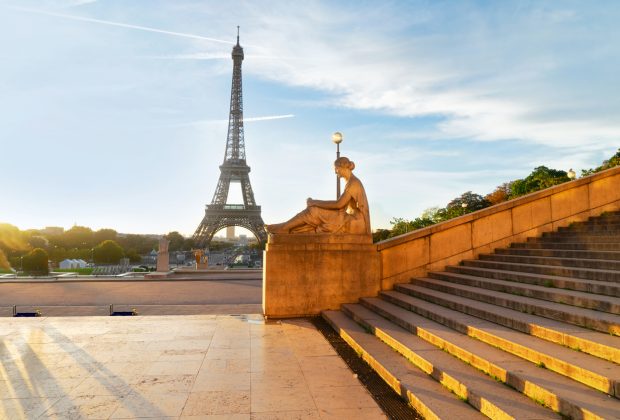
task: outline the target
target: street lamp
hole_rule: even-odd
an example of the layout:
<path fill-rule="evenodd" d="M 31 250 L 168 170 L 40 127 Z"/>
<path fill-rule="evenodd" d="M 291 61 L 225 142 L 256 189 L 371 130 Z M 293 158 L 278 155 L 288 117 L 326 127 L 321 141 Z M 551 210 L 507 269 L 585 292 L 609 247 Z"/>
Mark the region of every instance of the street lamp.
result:
<path fill-rule="evenodd" d="M 575 180 L 576 176 L 576 175 L 575 171 L 571 168 L 567 173 L 568 178 L 571 180 Z"/>
<path fill-rule="evenodd" d="M 336 132 L 332 134 L 332 141 L 336 144 L 337 148 L 337 152 L 336 154 L 337 160 L 340 156 L 340 153 L 339 146 L 343 139 L 343 135 L 339 132 Z M 337 200 L 340 196 L 340 180 L 338 175 L 336 175 L 337 181 Z"/>

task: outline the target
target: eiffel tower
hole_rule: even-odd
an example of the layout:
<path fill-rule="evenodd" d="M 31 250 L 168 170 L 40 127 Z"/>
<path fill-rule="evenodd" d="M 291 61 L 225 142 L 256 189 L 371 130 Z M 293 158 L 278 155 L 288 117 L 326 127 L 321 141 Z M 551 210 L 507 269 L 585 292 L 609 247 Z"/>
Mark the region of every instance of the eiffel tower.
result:
<path fill-rule="evenodd" d="M 207 248 L 215 233 L 221 229 L 230 226 L 239 226 L 250 230 L 257 238 L 260 244 L 265 243 L 267 238 L 261 214 L 261 207 L 256 204 L 249 177 L 250 168 L 246 162 L 244 135 L 243 115 L 242 76 L 241 68 L 244 57 L 243 49 L 239 43 L 239 28 L 238 26 L 237 43 L 232 49 L 233 70 L 228 133 L 224 161 L 220 168 L 220 177 L 211 204 L 206 205 L 205 216 L 195 232 L 193 238 L 196 246 L 200 248 Z M 227 204 L 228 195 L 231 182 L 240 183 L 243 197 L 243 204 Z"/>

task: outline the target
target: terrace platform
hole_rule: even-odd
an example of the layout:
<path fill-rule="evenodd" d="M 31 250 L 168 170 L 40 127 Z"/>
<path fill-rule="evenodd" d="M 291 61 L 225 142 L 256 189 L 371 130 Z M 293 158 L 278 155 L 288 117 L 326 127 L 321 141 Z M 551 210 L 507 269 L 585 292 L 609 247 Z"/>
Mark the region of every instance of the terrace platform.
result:
<path fill-rule="evenodd" d="M 265 323 L 261 314 L 249 315 L 137 316 L 127 317 L 92 316 L 78 317 L 4 318 L 0 324 L 0 418 L 15 419 L 53 418 L 58 419 L 98 418 L 245 419 L 381 419 L 385 417 L 370 395 L 325 339 L 307 319 L 299 319 Z"/>

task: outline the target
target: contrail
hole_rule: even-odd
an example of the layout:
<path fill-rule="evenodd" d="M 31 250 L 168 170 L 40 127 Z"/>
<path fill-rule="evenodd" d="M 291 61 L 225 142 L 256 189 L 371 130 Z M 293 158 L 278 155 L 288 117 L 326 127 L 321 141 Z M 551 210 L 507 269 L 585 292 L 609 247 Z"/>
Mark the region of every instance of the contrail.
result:
<path fill-rule="evenodd" d="M 203 120 L 185 123 L 175 124 L 175 126 L 189 126 L 212 125 L 226 124 L 230 121 L 227 119 L 223 119 L 219 120 Z M 287 114 L 281 115 L 268 116 L 243 118 L 243 122 L 253 122 L 273 120 L 291 118 L 295 117 L 295 114 Z"/>
<path fill-rule="evenodd" d="M 97 23 L 107 25 L 158 33 L 193 39 L 203 40 L 213 42 L 234 45 L 234 42 L 191 34 L 169 31 L 153 28 L 141 26 L 103 20 L 83 17 L 79 16 L 56 13 L 33 9 L 14 7 L 12 9 L 24 12 L 39 14 L 87 22 Z"/>
<path fill-rule="evenodd" d="M 256 117 L 244 118 L 243 121 L 246 122 L 262 121 L 271 120 L 282 119 L 289 118 L 293 118 L 295 114 L 287 114 L 285 115 L 268 116 L 260 117 Z"/>

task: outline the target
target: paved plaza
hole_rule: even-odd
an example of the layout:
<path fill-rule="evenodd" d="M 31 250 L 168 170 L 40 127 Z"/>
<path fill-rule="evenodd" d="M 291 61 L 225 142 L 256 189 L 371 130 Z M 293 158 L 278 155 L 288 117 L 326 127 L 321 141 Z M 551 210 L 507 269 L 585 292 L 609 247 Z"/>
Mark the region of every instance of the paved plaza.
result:
<path fill-rule="evenodd" d="M 380 419 L 385 417 L 370 395 L 329 344 L 307 319 L 265 323 L 261 315 L 193 315 L 186 316 L 0 318 L 0 419 L 121 419 L 125 418 L 190 419 Z"/>

